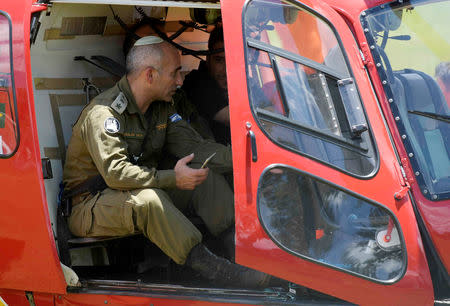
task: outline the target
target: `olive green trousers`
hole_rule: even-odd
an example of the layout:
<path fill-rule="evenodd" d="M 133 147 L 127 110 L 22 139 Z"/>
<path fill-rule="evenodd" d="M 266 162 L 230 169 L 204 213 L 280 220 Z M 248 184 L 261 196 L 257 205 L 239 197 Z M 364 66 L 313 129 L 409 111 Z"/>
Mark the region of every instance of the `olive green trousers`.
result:
<path fill-rule="evenodd" d="M 81 203 L 73 207 L 69 222 L 69 228 L 74 235 L 82 237 L 117 236 L 123 236 L 138 232 L 142 233 L 178 264 L 184 264 L 190 250 L 202 240 L 202 236 L 198 229 L 186 218 L 182 212 L 187 210 L 191 204 L 195 212 L 204 222 L 209 231 L 216 236 L 234 224 L 234 203 L 232 191 L 223 176 L 210 171 L 206 180 L 192 191 L 151 189 L 140 189 L 128 191 L 117 190 L 108 188 L 94 196 L 89 195 L 84 198 Z"/>

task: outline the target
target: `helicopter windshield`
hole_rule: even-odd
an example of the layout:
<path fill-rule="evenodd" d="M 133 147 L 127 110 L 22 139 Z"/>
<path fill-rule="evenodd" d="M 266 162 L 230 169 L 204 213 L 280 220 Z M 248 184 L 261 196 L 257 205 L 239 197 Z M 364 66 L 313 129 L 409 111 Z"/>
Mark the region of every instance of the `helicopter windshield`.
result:
<path fill-rule="evenodd" d="M 406 149 L 418 183 L 424 196 L 434 201 L 450 198 L 450 97 L 450 18 L 450 1 L 413 1 L 398 2 L 373 8 L 363 13 L 362 23 L 392 111 Z"/>

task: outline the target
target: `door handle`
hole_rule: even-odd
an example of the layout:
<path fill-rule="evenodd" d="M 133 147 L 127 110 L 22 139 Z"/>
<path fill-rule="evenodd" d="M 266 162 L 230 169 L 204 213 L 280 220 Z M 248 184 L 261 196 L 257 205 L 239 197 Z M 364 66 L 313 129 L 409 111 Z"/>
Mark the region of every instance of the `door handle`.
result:
<path fill-rule="evenodd" d="M 257 155 L 257 151 L 256 138 L 254 132 L 250 130 L 249 129 L 247 135 L 250 139 L 251 145 L 252 157 L 252 161 L 255 162 L 256 162 L 258 158 Z"/>

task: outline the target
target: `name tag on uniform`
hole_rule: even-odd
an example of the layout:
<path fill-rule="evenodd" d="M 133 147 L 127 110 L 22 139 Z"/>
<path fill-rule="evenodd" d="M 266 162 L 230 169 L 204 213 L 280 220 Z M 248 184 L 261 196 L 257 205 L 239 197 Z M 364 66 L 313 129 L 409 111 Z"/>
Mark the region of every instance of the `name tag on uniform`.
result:
<path fill-rule="evenodd" d="M 172 123 L 182 120 L 182 118 L 179 114 L 175 113 L 176 114 L 171 115 L 169 118 Z"/>
<path fill-rule="evenodd" d="M 139 139 L 143 139 L 145 135 L 142 133 L 129 132 L 125 132 L 123 133 L 124 137 L 131 138 Z"/>
<path fill-rule="evenodd" d="M 160 124 L 156 125 L 156 129 L 159 131 L 163 130 L 167 128 L 167 124 L 165 123 Z"/>

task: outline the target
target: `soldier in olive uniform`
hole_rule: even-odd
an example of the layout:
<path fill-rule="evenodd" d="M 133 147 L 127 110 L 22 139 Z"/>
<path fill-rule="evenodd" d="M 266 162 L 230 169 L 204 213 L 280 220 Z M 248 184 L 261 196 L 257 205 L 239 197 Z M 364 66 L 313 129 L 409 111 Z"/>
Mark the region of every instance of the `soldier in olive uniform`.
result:
<path fill-rule="evenodd" d="M 262 273 L 239 266 L 213 254 L 201 243 L 202 236 L 198 229 L 181 213 L 192 200 L 194 209 L 213 235 L 218 235 L 234 224 L 233 194 L 221 173 L 232 170 L 231 152 L 229 148 L 202 138 L 174 109 L 172 97 L 182 82 L 180 74 L 180 57 L 176 49 L 156 37 L 145 37 L 138 40 L 127 56 L 127 74 L 115 86 L 96 97 L 82 112 L 74 127 L 67 153 L 64 175 L 65 188 L 72 191 L 91 178 L 100 174 L 108 187 L 94 195 L 87 192 L 72 197 L 72 213 L 69 219 L 69 227 L 74 235 L 84 237 L 107 236 L 118 236 L 141 232 L 161 249 L 178 264 L 186 264 L 207 278 L 245 286 L 260 286 L 266 283 L 270 277 Z M 164 150 L 180 158 L 172 170 L 157 170 Z M 209 169 L 199 169 L 202 162 L 213 152 L 217 153 L 209 164 Z"/>

